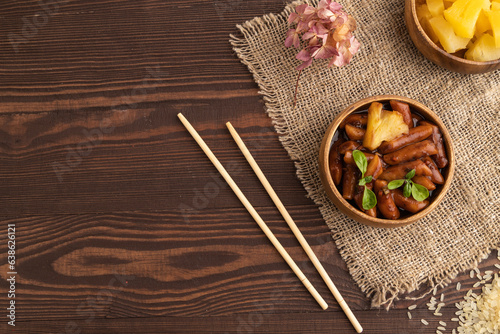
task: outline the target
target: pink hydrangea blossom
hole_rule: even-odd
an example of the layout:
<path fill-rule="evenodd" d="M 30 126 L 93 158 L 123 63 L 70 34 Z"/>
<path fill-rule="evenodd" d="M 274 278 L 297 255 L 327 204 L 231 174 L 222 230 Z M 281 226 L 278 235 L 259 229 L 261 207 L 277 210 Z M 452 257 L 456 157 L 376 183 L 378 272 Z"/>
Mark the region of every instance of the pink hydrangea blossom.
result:
<path fill-rule="evenodd" d="M 359 50 L 360 44 L 352 34 L 356 27 L 356 23 L 354 19 L 344 11 L 339 3 L 329 0 L 321 0 L 316 8 L 305 4 L 300 5 L 296 7 L 294 12 L 289 15 L 288 21 L 290 25 L 297 25 L 289 30 L 285 42 L 285 46 L 289 47 L 293 46 L 298 49 L 301 48 L 301 38 L 305 45 L 296 57 L 303 62 L 296 69 L 301 70 L 311 65 L 314 59 L 330 59 L 328 66 L 334 65 L 339 67 L 349 64 L 354 54 Z"/>
<path fill-rule="evenodd" d="M 287 37 L 285 41 L 285 46 L 288 47 L 292 46 L 292 44 L 295 48 L 299 48 L 300 46 L 300 36 L 296 29 L 289 29 L 287 33 Z"/>

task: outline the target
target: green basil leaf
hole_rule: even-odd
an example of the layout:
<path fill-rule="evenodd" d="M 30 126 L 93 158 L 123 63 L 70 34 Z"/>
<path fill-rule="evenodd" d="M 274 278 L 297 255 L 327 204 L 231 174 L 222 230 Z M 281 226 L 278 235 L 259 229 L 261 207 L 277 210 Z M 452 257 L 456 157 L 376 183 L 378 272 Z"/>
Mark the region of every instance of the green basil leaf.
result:
<path fill-rule="evenodd" d="M 403 193 L 404 196 L 406 197 L 410 197 L 412 193 L 412 183 L 410 182 L 406 182 L 404 186 Z"/>
<path fill-rule="evenodd" d="M 394 180 L 390 182 L 389 183 L 387 187 L 391 190 L 401 187 L 405 181 L 406 180 L 401 179 L 399 180 Z"/>
<path fill-rule="evenodd" d="M 376 206 L 377 202 L 377 201 L 375 193 L 366 187 L 365 186 L 362 202 L 362 206 L 364 210 L 369 210 Z"/>
<path fill-rule="evenodd" d="M 419 184 L 414 183 L 412 189 L 412 195 L 414 199 L 418 201 L 422 201 L 429 197 L 429 193 L 428 189 L 423 186 Z"/>
<path fill-rule="evenodd" d="M 353 156 L 353 158 L 357 166 L 361 172 L 362 174 L 362 176 L 363 178 L 367 168 L 367 159 L 363 152 L 362 152 L 358 150 L 354 150 L 352 154 Z"/>
<path fill-rule="evenodd" d="M 416 172 L 416 171 L 417 170 L 413 169 L 409 172 L 408 172 L 406 176 L 404 177 L 409 180 L 413 178 L 415 176 Z"/>
<path fill-rule="evenodd" d="M 358 184 L 361 186 L 363 186 L 372 181 L 373 177 L 371 176 L 370 176 L 360 179 Z"/>

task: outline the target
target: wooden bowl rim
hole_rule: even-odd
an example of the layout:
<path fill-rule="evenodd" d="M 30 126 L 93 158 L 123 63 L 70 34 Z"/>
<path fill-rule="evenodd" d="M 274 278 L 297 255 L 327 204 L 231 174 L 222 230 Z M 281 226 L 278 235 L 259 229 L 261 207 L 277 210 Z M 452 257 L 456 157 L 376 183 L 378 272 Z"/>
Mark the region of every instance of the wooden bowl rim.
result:
<path fill-rule="evenodd" d="M 352 104 L 342 111 L 329 126 L 323 139 L 320 150 L 319 163 L 321 179 L 328 196 L 339 209 L 347 215 L 357 221 L 370 226 L 386 228 L 398 227 L 408 225 L 417 221 L 427 215 L 439 205 L 448 191 L 451 185 L 455 168 L 455 157 L 450 134 L 436 113 L 421 103 L 410 98 L 393 95 L 378 95 L 362 99 Z M 444 139 L 449 164 L 446 168 L 446 173 L 445 182 L 439 192 L 426 209 L 402 219 L 392 220 L 372 217 L 360 211 L 343 198 L 333 182 L 329 169 L 328 162 L 328 158 L 333 138 L 340 124 L 348 115 L 373 102 L 389 101 L 396 100 L 410 104 L 412 108 L 423 111 L 432 116 L 430 120 L 426 114 L 428 120 L 436 123 L 440 129 Z M 334 197 L 333 199 L 326 187 L 328 187 Z"/>
<path fill-rule="evenodd" d="M 429 46 L 434 50 L 447 57 L 453 60 L 467 65 L 479 67 L 485 67 L 493 65 L 500 63 L 500 59 L 489 61 L 480 62 L 478 61 L 474 61 L 459 57 L 449 53 L 435 44 L 429 37 L 421 25 L 416 13 L 416 0 L 409 0 L 410 4 L 410 8 L 413 20 L 417 27 L 419 32 L 424 38 Z"/>

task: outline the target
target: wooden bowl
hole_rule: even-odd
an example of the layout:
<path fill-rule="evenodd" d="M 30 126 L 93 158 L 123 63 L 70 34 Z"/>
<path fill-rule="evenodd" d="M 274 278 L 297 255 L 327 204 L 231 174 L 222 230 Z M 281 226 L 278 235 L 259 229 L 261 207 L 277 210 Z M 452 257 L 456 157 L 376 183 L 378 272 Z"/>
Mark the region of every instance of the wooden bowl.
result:
<path fill-rule="evenodd" d="M 455 158 L 450 136 L 448 131 L 442 122 L 434 112 L 422 104 L 416 101 L 405 97 L 389 95 L 382 95 L 363 99 L 353 104 L 340 113 L 329 127 L 323 139 L 319 154 L 319 164 L 321 181 L 328 196 L 331 200 L 339 209 L 343 213 L 355 220 L 370 226 L 387 228 L 398 227 L 410 224 L 424 217 L 437 207 L 444 197 L 450 187 L 455 167 Z M 332 180 L 329 168 L 329 155 L 333 140 L 340 124 L 344 119 L 354 112 L 359 111 L 367 110 L 372 102 L 388 103 L 391 100 L 397 100 L 408 104 L 413 112 L 419 114 L 429 121 L 435 123 L 440 129 L 442 134 L 449 163 L 446 167 L 441 170 L 445 181 L 443 185 L 437 187 L 431 198 L 431 203 L 424 209 L 418 213 L 395 220 L 372 217 L 364 213 L 344 199 Z"/>
<path fill-rule="evenodd" d="M 500 59 L 486 62 L 480 62 L 468 60 L 448 53 L 431 41 L 420 24 L 416 12 L 416 6 L 426 2 L 424 0 L 405 0 L 405 21 L 410 36 L 417 49 L 428 59 L 434 63 L 451 71 L 467 74 L 471 74 L 484 73 L 495 70 L 500 69 Z"/>

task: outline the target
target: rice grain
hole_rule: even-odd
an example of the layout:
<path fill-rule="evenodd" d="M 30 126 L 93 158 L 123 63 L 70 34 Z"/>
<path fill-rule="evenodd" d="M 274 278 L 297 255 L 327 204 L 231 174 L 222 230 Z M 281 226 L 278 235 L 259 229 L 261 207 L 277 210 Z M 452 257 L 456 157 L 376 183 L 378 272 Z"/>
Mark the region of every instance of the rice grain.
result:
<path fill-rule="evenodd" d="M 464 298 L 460 303 L 462 309 L 455 313 L 459 316 L 459 325 L 457 329 L 458 333 L 463 334 L 488 333 L 500 333 L 500 279 L 498 278 L 498 274 L 495 274 L 495 279 L 490 283 L 483 286 L 482 292 L 479 296 L 470 291 L 466 294 Z M 456 317 L 451 320 L 455 321 Z"/>

